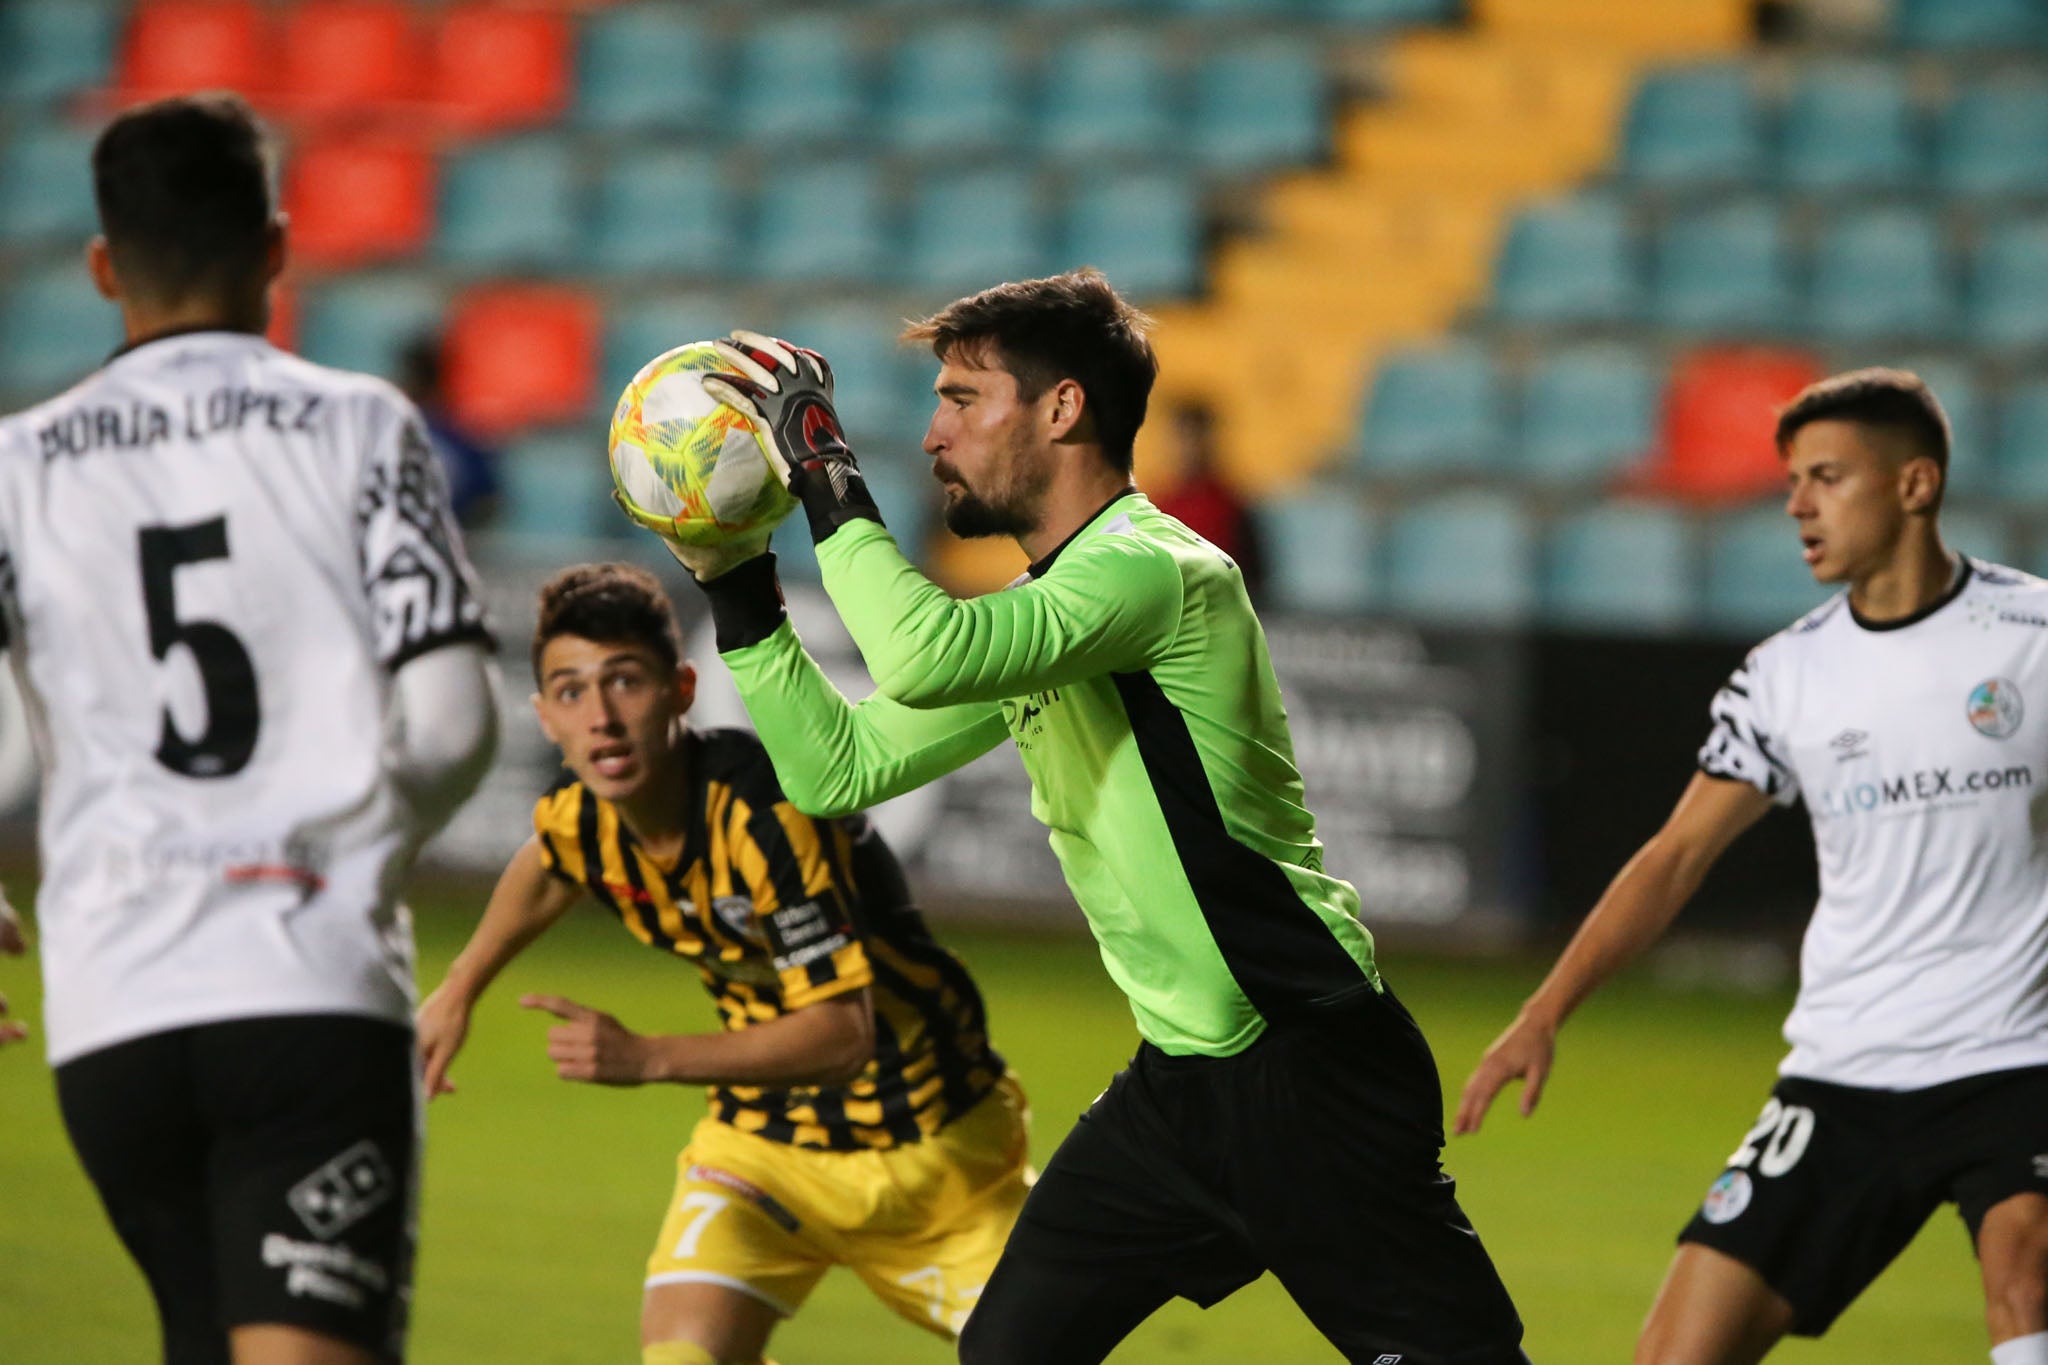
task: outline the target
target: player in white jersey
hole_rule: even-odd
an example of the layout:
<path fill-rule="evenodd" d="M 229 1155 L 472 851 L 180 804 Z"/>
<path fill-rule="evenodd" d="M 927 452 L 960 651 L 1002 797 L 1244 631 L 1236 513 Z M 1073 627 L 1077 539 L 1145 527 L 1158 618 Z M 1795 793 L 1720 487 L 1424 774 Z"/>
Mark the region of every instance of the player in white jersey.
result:
<path fill-rule="evenodd" d="M 1665 825 L 1617 875 L 1551 973 L 1477 1067 L 1460 1100 L 1455 1130 L 1470 1134 L 1507 1080 L 1523 1078 L 1522 1113 L 1533 1111 L 1552 1065 L 1557 1028 L 1586 995 L 1660 936 L 1729 843 L 1774 806 L 1805 800 L 1816 844 L 1822 890 L 1806 934 L 1781 1080 L 1690 1223 L 1637 1346 L 1638 1365 L 1737 1365 L 1762 1359 L 1784 1335 L 1820 1335 L 1945 1201 L 1956 1203 L 1978 1250 L 1995 1365 L 2048 1365 L 2048 820 L 2048 581 L 1949 553 L 1936 529 L 1949 456 L 1947 418 L 1917 376 L 1867 369 L 1814 384 L 1781 412 L 1776 432 L 1805 561 L 1816 579 L 1847 590 L 1754 650 L 1715 699 L 1699 769 Z"/>
<path fill-rule="evenodd" d="M 240 100 L 199 96 L 140 107 L 112 121 L 92 153 L 103 234 L 86 253 L 95 284 L 120 307 L 128 342 L 104 367 L 58 397 L 0 423 L 0 623 L 43 767 L 37 927 L 46 987 L 44 1029 L 68 1131 L 117 1231 L 150 1282 L 173 1365 L 348 1365 L 401 1359 L 411 1271 L 420 1106 L 413 1062 L 411 933 L 395 887 L 419 845 L 471 791 L 490 759 L 497 724 L 482 611 L 414 408 L 386 382 L 305 363 L 265 342 L 268 285 L 285 261 L 284 221 L 272 209 L 262 131 Z"/>

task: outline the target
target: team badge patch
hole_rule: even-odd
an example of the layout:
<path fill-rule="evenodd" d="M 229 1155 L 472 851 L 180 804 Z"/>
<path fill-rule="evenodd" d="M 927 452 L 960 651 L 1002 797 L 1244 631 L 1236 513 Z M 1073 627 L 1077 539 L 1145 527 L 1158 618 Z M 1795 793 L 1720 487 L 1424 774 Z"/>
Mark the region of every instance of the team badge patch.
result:
<path fill-rule="evenodd" d="M 1974 728 L 1988 737 L 1999 739 L 2007 738 L 2018 730 L 2023 720 L 2024 710 L 2021 694 L 2015 684 L 2005 678 L 1990 678 L 1979 684 L 1969 695 L 1966 706 L 1967 717 Z"/>
<path fill-rule="evenodd" d="M 1753 1194 L 1753 1183 L 1746 1171 L 1732 1170 L 1723 1173 L 1710 1188 L 1701 1208 L 1703 1219 L 1712 1224 L 1724 1224 L 1740 1216 L 1750 1204 Z"/>

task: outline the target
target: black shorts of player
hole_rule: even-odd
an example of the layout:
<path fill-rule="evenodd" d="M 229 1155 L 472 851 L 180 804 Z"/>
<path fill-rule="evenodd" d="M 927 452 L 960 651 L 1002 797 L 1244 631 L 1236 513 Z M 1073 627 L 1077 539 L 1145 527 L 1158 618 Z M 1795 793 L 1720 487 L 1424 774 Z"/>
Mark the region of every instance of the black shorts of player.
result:
<path fill-rule="evenodd" d="M 1144 1318 L 1176 1295 L 1208 1307 L 1270 1269 L 1313 1323 L 1350 1361 L 1387 1365 L 1526 1365 L 1519 1317 L 1440 1165 L 1442 1099 L 1438 1074 L 1422 1034 L 1390 993 L 1270 1026 L 1252 1046 L 1229 1058 L 1172 1057 L 1147 1043 L 1087 1112 L 1047 1163 L 968 1322 L 960 1345 L 963 1365 L 1084 1365 L 1101 1360 Z"/>
<path fill-rule="evenodd" d="M 413 1263 L 419 1116 L 412 1030 L 397 1024 L 354 1016 L 310 1015 L 229 1020 L 150 1035 L 78 1057 L 56 1069 L 58 1096 L 68 1132 L 121 1240 L 144 1272 L 158 1307 L 167 1365 L 227 1365 L 230 1328 L 260 1323 L 298 1327 L 360 1345 L 382 1360 L 401 1361 Z"/>
<path fill-rule="evenodd" d="M 2017 1193 L 2048 1192 L 2048 1066 L 1995 1072 L 1911 1091 L 1874 1090 L 1784 1077 L 1678 1240 L 1711 1247 L 1751 1267 L 1793 1307 L 1796 1335 L 1819 1336 L 1907 1245 L 1941 1204 L 1955 1202 L 1974 1242 L 1990 1208 Z"/>

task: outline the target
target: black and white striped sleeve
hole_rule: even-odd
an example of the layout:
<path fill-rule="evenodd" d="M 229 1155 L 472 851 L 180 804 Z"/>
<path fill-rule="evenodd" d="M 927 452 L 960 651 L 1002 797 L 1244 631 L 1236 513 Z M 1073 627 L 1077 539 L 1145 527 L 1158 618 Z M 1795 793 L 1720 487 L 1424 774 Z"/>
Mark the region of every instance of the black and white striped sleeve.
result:
<path fill-rule="evenodd" d="M 1799 783 L 1779 738 L 1775 736 L 1766 711 L 1758 653 L 1753 651 L 1713 698 L 1710 709 L 1712 728 L 1697 757 L 1700 770 L 1713 777 L 1748 783 L 1780 805 L 1791 806 L 1799 797 Z"/>
<path fill-rule="evenodd" d="M 444 645 L 466 641 L 491 642 L 474 571 L 469 564 L 447 498 L 445 478 L 420 415 L 407 403 L 390 414 L 365 464 L 355 509 L 364 588 L 369 603 L 376 656 L 387 669 L 395 670 L 409 660 Z"/>

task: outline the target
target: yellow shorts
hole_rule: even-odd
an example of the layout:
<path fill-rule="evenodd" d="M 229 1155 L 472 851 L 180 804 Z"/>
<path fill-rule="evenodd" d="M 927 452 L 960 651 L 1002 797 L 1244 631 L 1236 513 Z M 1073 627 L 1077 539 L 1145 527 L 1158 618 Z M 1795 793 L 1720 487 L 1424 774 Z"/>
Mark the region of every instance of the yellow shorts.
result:
<path fill-rule="evenodd" d="M 932 1137 L 893 1150 L 852 1152 L 818 1151 L 770 1141 L 709 1118 L 700 1121 L 678 1160 L 678 1183 L 648 1267 L 647 1286 L 691 1282 L 722 1284 L 755 1296 L 786 1316 L 795 1312 L 831 1266 L 847 1265 L 895 1312 L 940 1336 L 956 1337 L 994 1266 L 1035 1175 L 1028 1166 L 1026 1098 L 1015 1079 L 1006 1075 L 987 1096 Z"/>

